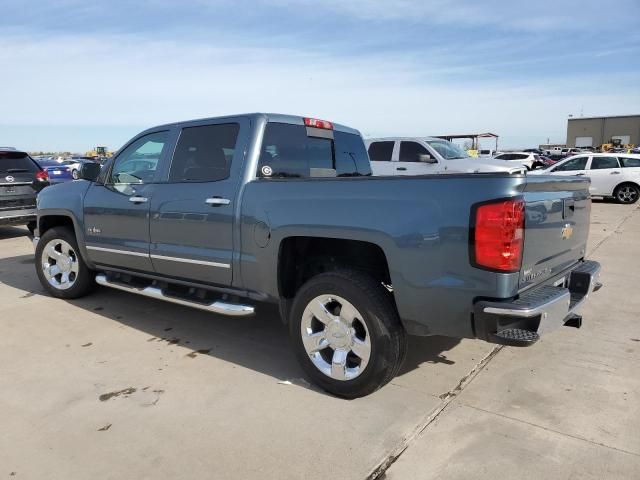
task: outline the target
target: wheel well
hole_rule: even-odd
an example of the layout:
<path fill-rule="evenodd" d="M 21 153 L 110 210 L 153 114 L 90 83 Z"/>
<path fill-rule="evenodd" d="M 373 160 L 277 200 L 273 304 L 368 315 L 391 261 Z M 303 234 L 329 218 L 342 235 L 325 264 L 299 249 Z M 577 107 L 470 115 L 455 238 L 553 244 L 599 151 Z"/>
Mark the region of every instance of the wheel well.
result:
<path fill-rule="evenodd" d="M 636 188 L 640 188 L 640 186 L 638 183 L 631 181 L 624 181 L 617 185 L 616 186 L 613 191 L 615 192 L 617 189 L 625 185 L 632 185 L 636 187 Z"/>
<path fill-rule="evenodd" d="M 378 245 L 368 242 L 353 240 L 311 237 L 291 237 L 284 240 L 280 247 L 278 262 L 278 281 L 281 298 L 289 299 L 293 298 L 300 287 L 311 277 L 324 272 L 346 267 L 366 272 L 382 283 L 391 284 L 387 260 L 385 254 Z"/>
<path fill-rule="evenodd" d="M 41 236 L 48 230 L 54 227 L 61 226 L 67 226 L 73 230 L 74 230 L 74 225 L 72 219 L 69 217 L 61 215 L 52 215 L 48 216 L 40 217 L 38 227 L 39 235 Z"/>

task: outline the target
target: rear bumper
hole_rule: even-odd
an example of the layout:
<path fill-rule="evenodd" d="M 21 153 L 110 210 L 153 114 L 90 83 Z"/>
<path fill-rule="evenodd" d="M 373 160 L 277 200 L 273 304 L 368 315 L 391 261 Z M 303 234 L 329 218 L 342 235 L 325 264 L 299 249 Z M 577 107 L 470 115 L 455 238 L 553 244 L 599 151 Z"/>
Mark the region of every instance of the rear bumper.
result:
<path fill-rule="evenodd" d="M 599 263 L 594 261 L 585 261 L 566 274 L 566 279 L 561 286 L 542 285 L 526 292 L 513 301 L 499 301 L 481 300 L 474 305 L 474 326 L 477 337 L 492 343 L 516 346 L 526 346 L 535 343 L 542 334 L 550 332 L 563 325 L 579 326 L 581 322 L 580 311 L 591 294 L 602 286 L 599 281 L 601 268 Z"/>
<path fill-rule="evenodd" d="M 0 225 L 17 225 L 26 224 L 37 219 L 37 212 L 36 207 L 32 209 L 11 210 L 7 211 L 0 211 Z"/>

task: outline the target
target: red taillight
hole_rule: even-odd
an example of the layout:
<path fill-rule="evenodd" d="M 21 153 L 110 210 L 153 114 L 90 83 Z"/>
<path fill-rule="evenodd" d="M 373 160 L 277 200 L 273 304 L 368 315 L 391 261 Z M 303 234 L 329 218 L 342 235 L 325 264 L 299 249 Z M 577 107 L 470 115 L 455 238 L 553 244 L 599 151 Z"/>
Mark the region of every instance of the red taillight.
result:
<path fill-rule="evenodd" d="M 43 170 L 39 171 L 38 171 L 35 176 L 36 180 L 41 181 L 48 181 L 49 179 L 49 177 L 47 171 Z"/>
<path fill-rule="evenodd" d="M 520 270 L 522 260 L 524 236 L 524 201 L 520 199 L 513 199 L 478 206 L 476 210 L 474 230 L 474 243 L 473 247 L 475 264 L 480 267 L 503 272 L 515 272 Z"/>
<path fill-rule="evenodd" d="M 304 122 L 305 126 L 316 128 L 331 130 L 333 130 L 333 124 L 329 121 L 310 118 L 304 118 Z"/>

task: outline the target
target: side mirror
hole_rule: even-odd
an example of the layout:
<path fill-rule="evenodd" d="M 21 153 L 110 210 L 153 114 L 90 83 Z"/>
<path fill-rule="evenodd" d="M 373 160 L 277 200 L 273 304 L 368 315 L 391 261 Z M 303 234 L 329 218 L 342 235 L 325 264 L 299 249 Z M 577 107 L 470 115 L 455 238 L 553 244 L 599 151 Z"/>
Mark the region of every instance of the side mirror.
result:
<path fill-rule="evenodd" d="M 101 171 L 101 165 L 92 162 L 82 163 L 79 174 L 79 178 L 92 182 L 96 181 Z"/>
<path fill-rule="evenodd" d="M 419 153 L 418 158 L 420 162 L 432 164 L 437 163 L 437 160 L 431 157 L 431 155 L 427 154 L 420 154 Z"/>

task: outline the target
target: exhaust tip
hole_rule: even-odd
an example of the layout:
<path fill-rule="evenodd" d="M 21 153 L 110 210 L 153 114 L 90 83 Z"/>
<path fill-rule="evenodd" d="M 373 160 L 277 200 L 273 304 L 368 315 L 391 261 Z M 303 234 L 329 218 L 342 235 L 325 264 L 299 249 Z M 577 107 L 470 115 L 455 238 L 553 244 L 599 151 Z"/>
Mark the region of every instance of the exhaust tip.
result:
<path fill-rule="evenodd" d="M 582 316 L 580 315 L 573 314 L 565 323 L 564 325 L 569 327 L 580 328 L 582 324 Z"/>

